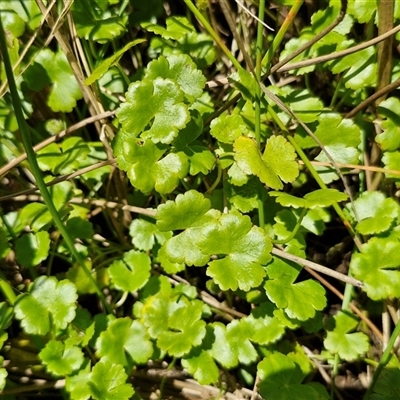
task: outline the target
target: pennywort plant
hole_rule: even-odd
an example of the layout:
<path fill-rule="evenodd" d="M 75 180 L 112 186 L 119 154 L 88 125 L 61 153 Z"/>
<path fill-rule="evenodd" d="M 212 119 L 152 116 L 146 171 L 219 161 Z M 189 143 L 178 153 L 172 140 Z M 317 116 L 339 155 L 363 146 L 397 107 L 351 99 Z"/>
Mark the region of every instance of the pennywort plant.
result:
<path fill-rule="evenodd" d="M 178 395 L 170 374 L 185 388 L 191 376 L 199 393 L 206 387 L 217 398 L 238 390 L 246 398 L 316 400 L 351 397 L 353 388 L 338 385 L 345 370 L 352 371 L 355 380 L 373 366 L 373 377 L 356 394 L 357 399 L 397 398 L 399 366 L 395 343 L 400 327 L 396 314 L 400 287 L 400 239 L 397 191 L 399 172 L 399 102 L 391 92 L 398 87 L 398 61 L 384 47 L 388 40 L 398 40 L 400 8 L 359 1 L 327 1 L 310 12 L 301 0 L 268 2 L 191 1 L 89 0 L 68 2 L 20 0 L 12 10 L 7 1 L 0 1 L 2 62 L 0 111 L 1 207 L 0 242 L 1 268 L 0 339 L 1 347 L 0 394 L 17 399 L 20 393 L 38 390 L 34 380 L 39 375 L 51 395 L 74 399 L 139 399 L 156 390 L 160 399 Z M 16 377 L 28 364 L 33 372 L 24 385 Z M 153 370 L 156 386 L 145 383 Z"/>

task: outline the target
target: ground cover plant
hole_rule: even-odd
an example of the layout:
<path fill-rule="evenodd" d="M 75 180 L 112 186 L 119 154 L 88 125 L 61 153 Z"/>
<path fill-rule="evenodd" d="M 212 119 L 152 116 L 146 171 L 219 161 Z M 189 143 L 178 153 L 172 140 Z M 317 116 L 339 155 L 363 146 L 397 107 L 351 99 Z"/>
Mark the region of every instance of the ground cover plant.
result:
<path fill-rule="evenodd" d="M 0 396 L 10 400 L 42 397 L 80 399 L 213 398 L 240 399 L 399 399 L 400 373 L 398 355 L 400 277 L 399 182 L 400 177 L 399 60 L 400 4 L 392 0 L 305 1 L 151 0 L 0 0 L 0 258 Z"/>

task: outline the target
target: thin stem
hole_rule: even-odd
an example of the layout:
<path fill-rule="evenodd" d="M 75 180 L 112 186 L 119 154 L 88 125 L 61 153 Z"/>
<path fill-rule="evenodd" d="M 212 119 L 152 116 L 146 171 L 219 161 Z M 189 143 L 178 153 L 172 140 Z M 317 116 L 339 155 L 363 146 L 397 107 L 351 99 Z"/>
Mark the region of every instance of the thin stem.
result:
<path fill-rule="evenodd" d="M 212 27 L 193 3 L 189 0 L 184 0 L 184 1 L 190 10 L 202 24 L 207 31 L 223 52 L 233 64 L 238 71 L 242 68 L 240 64 L 222 41 L 218 35 Z"/>
<path fill-rule="evenodd" d="M 56 208 L 42 176 L 31 141 L 29 127 L 24 117 L 13 73 L 2 23 L 0 18 L 0 46 L 7 78 L 9 83 L 9 87 L 15 114 L 17 120 L 26 154 L 38 187 L 46 205 L 53 219 L 55 224 L 64 238 L 65 242 L 72 254 L 78 262 L 89 279 L 93 283 L 97 293 L 105 309 L 110 313 L 113 312 L 107 303 L 103 294 L 85 264 L 83 258 L 74 246 L 74 242 L 66 229 Z"/>
<path fill-rule="evenodd" d="M 365 395 L 364 400 L 368 400 L 371 395 L 379 377 L 383 369 L 388 363 L 392 357 L 392 353 L 395 342 L 400 333 L 400 320 L 396 325 L 390 338 L 387 346 L 380 360 L 377 368 L 373 376 L 373 379 Z"/>
<path fill-rule="evenodd" d="M 287 31 L 292 24 L 298 12 L 304 1 L 305 0 L 296 0 L 286 17 L 284 21 L 276 35 L 268 51 L 265 55 L 262 61 L 262 66 L 269 70 L 271 61 L 274 54 L 281 43 Z M 287 62 L 291 60 L 285 61 Z"/>
<path fill-rule="evenodd" d="M 263 40 L 263 26 L 259 21 L 257 29 L 256 54 L 256 68 L 255 73 L 257 81 L 260 81 L 261 77 L 262 62 Z M 260 85 L 257 85 L 256 95 L 255 102 L 255 135 L 258 146 L 260 147 L 261 135 L 261 95 L 262 93 Z M 263 189 L 261 185 L 259 185 L 258 206 L 258 210 L 259 226 L 264 229 L 265 223 Z M 265 10 L 265 0 L 260 0 L 259 7 L 259 20 L 263 22 Z"/>
<path fill-rule="evenodd" d="M 298 220 L 290 235 L 286 238 L 281 240 L 273 240 L 271 241 L 275 244 L 285 244 L 292 240 L 297 233 L 300 227 L 304 217 L 305 216 L 307 212 L 307 208 L 303 208 L 300 215 Z"/>

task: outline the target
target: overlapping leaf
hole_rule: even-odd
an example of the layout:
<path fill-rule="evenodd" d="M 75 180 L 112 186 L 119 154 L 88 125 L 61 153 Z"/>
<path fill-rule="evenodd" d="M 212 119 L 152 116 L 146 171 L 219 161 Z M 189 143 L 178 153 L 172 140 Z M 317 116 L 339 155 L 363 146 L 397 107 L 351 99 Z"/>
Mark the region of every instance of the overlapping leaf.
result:
<path fill-rule="evenodd" d="M 378 234 L 387 231 L 392 226 L 399 216 L 399 205 L 392 199 L 387 197 L 381 192 L 364 192 L 354 201 L 354 205 L 357 215 L 357 219 L 356 230 L 363 235 L 367 235 Z M 354 214 L 349 204 L 347 207 L 350 211 L 354 219 Z"/>
<path fill-rule="evenodd" d="M 341 311 L 333 317 L 327 322 L 328 328 L 328 332 L 324 342 L 324 344 L 327 350 L 334 354 L 338 354 L 341 359 L 349 360 L 349 361 L 357 359 L 361 355 L 367 352 L 369 347 L 369 341 L 367 336 L 361 332 L 349 333 L 354 331 L 358 323 L 357 318 L 353 315 L 346 311 Z"/>
<path fill-rule="evenodd" d="M 180 230 L 185 230 L 170 239 L 165 244 L 165 251 L 171 262 L 180 263 L 185 263 L 188 265 L 202 266 L 206 264 L 209 259 L 209 254 L 203 253 L 196 244 L 200 239 L 203 234 L 201 230 L 218 217 L 220 213 L 215 210 L 211 210 L 211 205 L 210 201 L 197 191 L 191 190 L 182 195 L 177 196 L 175 202 L 170 201 L 158 207 L 157 214 L 157 226 L 161 231 Z"/>
<path fill-rule="evenodd" d="M 319 189 L 312 192 L 307 193 L 303 198 L 299 198 L 284 192 L 268 191 L 269 195 L 277 198 L 277 202 L 286 207 L 301 208 L 301 207 L 313 209 L 319 207 L 328 207 L 338 202 L 345 201 L 348 197 L 347 195 L 335 189 Z"/>
<path fill-rule="evenodd" d="M 362 245 L 361 252 L 353 255 L 350 264 L 351 271 L 354 277 L 361 280 L 364 284 L 364 289 L 370 298 L 374 300 L 386 299 L 390 297 L 400 297 L 400 273 L 399 269 L 400 263 L 400 243 L 398 238 L 394 233 L 388 237 L 384 238 L 372 238 L 367 243 Z"/>
<path fill-rule="evenodd" d="M 110 8 L 108 3 L 101 0 L 88 0 L 85 2 L 74 2 L 71 10 L 79 37 L 82 37 L 88 40 L 94 40 L 101 43 L 104 43 L 115 39 L 127 30 L 128 14 L 126 13 L 119 14 L 118 9 Z"/>
<path fill-rule="evenodd" d="M 153 353 L 153 345 L 144 325 L 136 320 L 132 321 L 129 317 L 115 319 L 109 324 L 106 330 L 101 333 L 99 338 L 96 343 L 97 351 L 98 355 L 105 361 L 114 364 L 122 365 L 127 367 L 132 366 L 132 362 L 135 364 L 141 364 L 146 363 Z"/>
<path fill-rule="evenodd" d="M 39 353 L 39 357 L 46 366 L 48 371 L 56 375 L 68 375 L 80 368 L 84 360 L 84 356 L 81 349 L 79 347 L 66 345 L 60 341 L 50 340 L 46 345 Z"/>
<path fill-rule="evenodd" d="M 272 398 L 278 400 L 284 400 L 294 398 L 300 400 L 327 400 L 329 396 L 325 389 L 321 385 L 317 388 L 314 383 L 310 384 L 302 384 L 304 376 L 299 366 L 287 356 L 281 353 L 272 353 L 261 361 L 258 365 L 258 374 L 260 378 L 259 391 L 263 398 Z"/>
<path fill-rule="evenodd" d="M 77 100 L 82 99 L 82 94 L 78 84 L 65 55 L 61 50 L 54 54 L 50 49 L 47 48 L 40 51 L 38 55 L 35 57 L 35 61 L 32 66 L 28 69 L 24 75 L 28 85 L 33 90 L 38 91 L 42 90 L 45 86 L 50 85 L 50 92 L 47 101 L 47 103 L 54 112 L 71 112 L 76 105 Z"/>
<path fill-rule="evenodd" d="M 262 229 L 252 225 L 250 218 L 234 213 L 222 214 L 218 220 L 211 221 L 202 230 L 202 234 L 197 242 L 200 249 L 203 253 L 211 255 L 215 254 L 219 255 L 219 259 L 211 261 L 207 270 L 207 275 L 212 277 L 222 290 L 235 290 L 239 288 L 246 291 L 253 287 L 260 285 L 265 275 L 265 271 L 262 265 L 268 263 L 271 258 L 270 253 L 273 247 L 269 238 Z"/>
<path fill-rule="evenodd" d="M 155 80 L 158 78 L 169 79 L 177 83 L 185 95 L 189 100 L 192 103 L 196 98 L 201 96 L 203 88 L 206 82 L 206 79 L 189 56 L 184 54 L 172 55 L 167 57 L 161 56 L 156 60 L 149 63 L 144 79 L 151 80 Z"/>
<path fill-rule="evenodd" d="M 127 172 L 133 186 L 137 188 L 144 193 L 148 193 L 154 188 L 160 193 L 170 193 L 176 188 L 180 180 L 188 174 L 189 166 L 187 156 L 182 152 L 174 153 L 170 153 L 161 159 L 166 150 L 164 146 L 154 143 L 150 140 L 143 142 L 135 138 L 127 139 L 125 134 L 120 134 L 115 145 L 115 152 L 119 167 Z"/>
<path fill-rule="evenodd" d="M 265 283 L 264 287 L 267 295 L 271 301 L 275 303 L 278 308 L 284 309 L 286 314 L 290 317 L 303 321 L 314 317 L 317 310 L 322 310 L 326 305 L 325 291 L 319 283 L 313 280 L 308 280 L 296 283 L 294 283 L 301 269 L 300 266 L 282 260 L 274 256 L 272 261 L 267 267 L 268 280 Z"/>
<path fill-rule="evenodd" d="M 292 182 L 297 178 L 299 171 L 298 163 L 295 161 L 296 155 L 294 149 L 290 143 L 282 136 L 273 136 L 267 140 L 267 144 L 263 155 L 261 155 L 256 142 L 249 138 L 241 136 L 234 142 L 235 158 L 240 168 L 247 174 L 258 176 L 261 181 L 268 186 L 274 189 L 279 190 L 283 188 L 283 183 Z"/>
<path fill-rule="evenodd" d="M 147 251 L 152 249 L 156 242 L 161 245 L 168 239 L 172 236 L 172 232 L 161 232 L 153 222 L 148 221 L 144 219 L 136 219 L 132 221 L 129 229 L 129 233 L 132 239 L 132 244 L 137 248 L 141 250 Z"/>
<path fill-rule="evenodd" d="M 184 93 L 181 89 L 179 84 L 173 80 L 158 77 L 155 79 L 149 79 L 135 82 L 130 85 L 126 95 L 126 102 L 122 104 L 117 112 L 117 116 L 121 124 L 124 131 L 129 133 L 133 137 L 138 137 L 139 135 L 144 139 L 150 139 L 155 143 L 171 143 L 180 130 L 184 128 L 188 122 L 190 117 L 188 107 L 184 102 Z"/>

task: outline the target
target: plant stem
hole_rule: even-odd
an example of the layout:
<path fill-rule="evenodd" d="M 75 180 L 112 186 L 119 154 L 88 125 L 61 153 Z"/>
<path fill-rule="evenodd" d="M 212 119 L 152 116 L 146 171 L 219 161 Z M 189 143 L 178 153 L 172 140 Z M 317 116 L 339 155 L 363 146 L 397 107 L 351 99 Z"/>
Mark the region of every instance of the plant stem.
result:
<path fill-rule="evenodd" d="M 190 10 L 195 16 L 202 24 L 209 34 L 236 68 L 237 70 L 241 70 L 241 65 L 236 59 L 227 47 L 222 41 L 218 35 L 209 23 L 203 16 L 202 14 L 193 3 L 189 0 L 184 0 L 184 1 Z"/>
<path fill-rule="evenodd" d="M 255 72 L 257 81 L 260 81 L 261 77 L 262 49 L 263 51 L 263 32 L 264 26 L 258 21 L 257 33 L 256 50 L 256 68 Z M 260 85 L 257 85 L 256 95 L 255 102 L 255 135 L 258 146 L 260 147 L 261 135 L 261 97 L 262 91 Z M 265 225 L 264 204 L 264 200 L 263 189 L 261 185 L 259 185 L 258 208 L 259 226 L 263 229 Z M 260 21 L 264 21 L 265 5 L 265 0 L 260 0 L 259 7 L 259 12 L 258 17 Z"/>
<path fill-rule="evenodd" d="M 112 311 L 99 287 L 97 283 L 86 266 L 82 257 L 75 247 L 74 242 L 66 229 L 56 208 L 42 176 L 31 141 L 29 128 L 22 111 L 21 102 L 19 98 L 16 83 L 14 78 L 5 36 L 1 19 L 0 20 L 0 46 L 9 87 L 15 114 L 17 120 L 26 154 L 38 187 L 45 203 L 53 219 L 55 224 L 59 230 L 72 254 L 76 259 L 89 279 L 93 284 L 102 303 L 107 312 L 112 313 Z"/>

